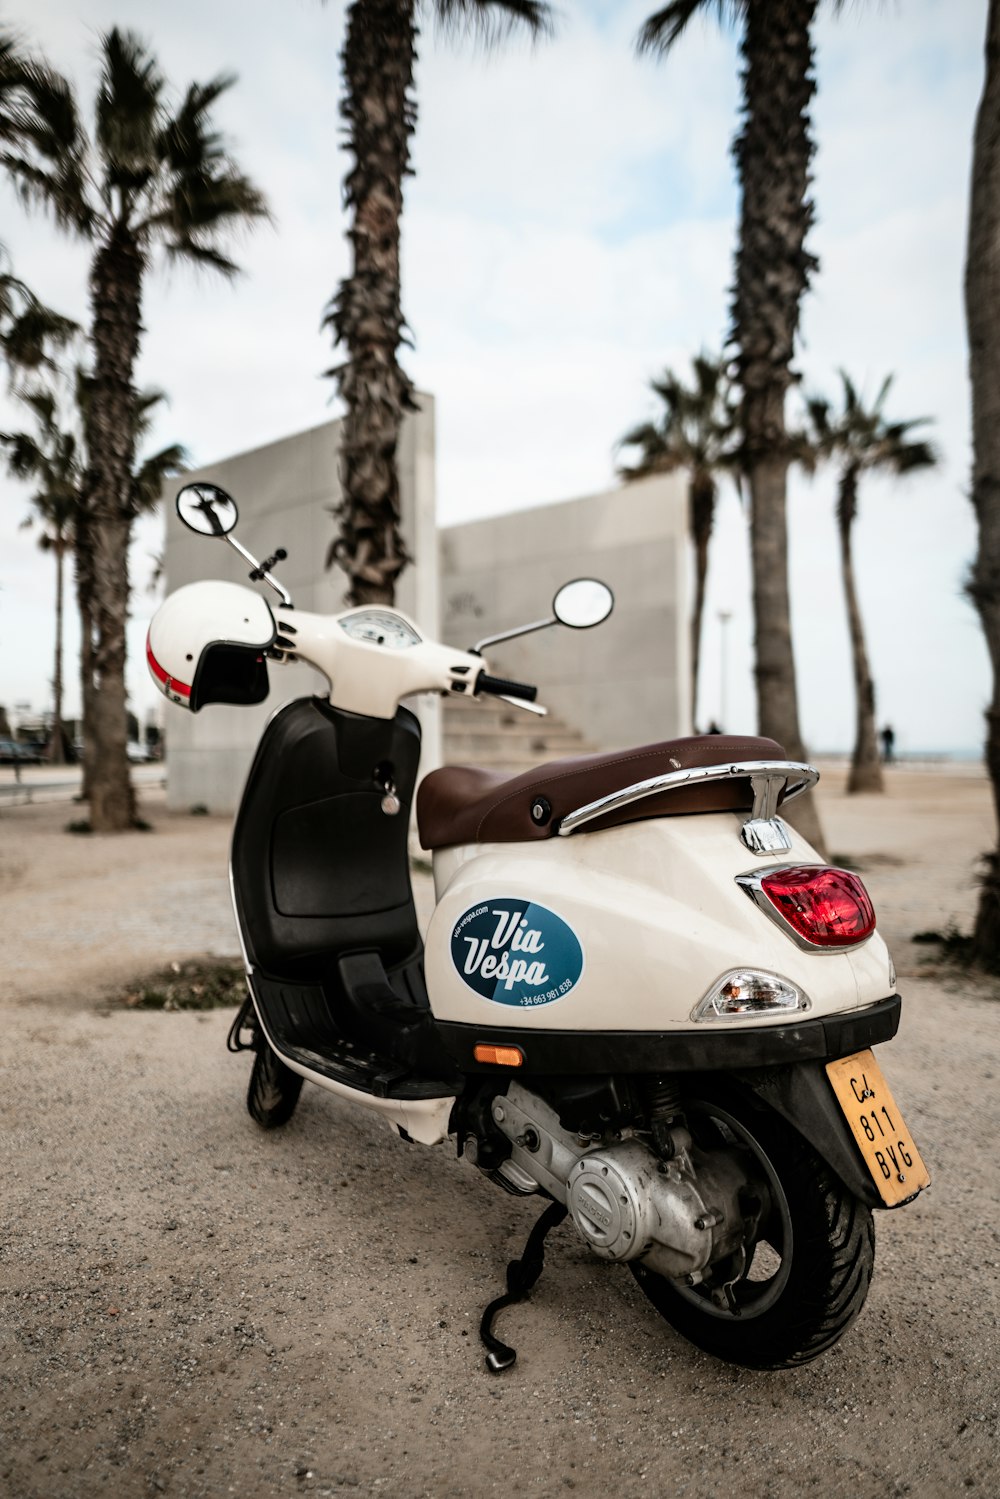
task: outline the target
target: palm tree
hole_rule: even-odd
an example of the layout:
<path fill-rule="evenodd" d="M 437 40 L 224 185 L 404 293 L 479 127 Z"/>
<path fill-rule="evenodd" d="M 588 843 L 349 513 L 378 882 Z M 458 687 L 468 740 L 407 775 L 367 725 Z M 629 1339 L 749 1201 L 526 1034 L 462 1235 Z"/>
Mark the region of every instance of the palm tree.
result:
<path fill-rule="evenodd" d="M 833 460 L 838 466 L 838 491 L 836 515 L 840 546 L 842 575 L 851 643 L 856 699 L 856 736 L 847 786 L 848 793 L 884 790 L 877 740 L 874 684 L 868 657 L 853 570 L 852 531 L 857 514 L 859 484 L 863 474 L 884 471 L 899 475 L 936 464 L 937 455 L 930 442 L 909 435 L 927 419 L 889 423 L 883 414 L 893 377 L 887 377 L 869 408 L 846 373 L 841 370 L 842 404 L 836 413 L 826 399 L 816 396 L 807 399 L 808 439 L 817 460 Z"/>
<path fill-rule="evenodd" d="M 30 118 L 21 132 L 21 146 L 2 157 L 24 201 L 50 210 L 60 228 L 86 238 L 93 248 L 90 272 L 92 374 L 85 426 L 87 461 L 82 517 L 91 567 L 94 687 L 90 725 L 95 752 L 91 789 L 91 820 L 95 831 L 121 831 L 132 824 L 134 810 L 126 752 L 125 631 L 129 591 L 128 546 L 134 514 L 132 494 L 136 421 L 133 373 L 139 350 L 144 279 L 158 248 L 170 259 L 236 276 L 238 268 L 224 250 L 225 237 L 269 216 L 264 197 L 231 159 L 212 122 L 212 109 L 235 80 L 222 75 L 206 84 L 190 84 L 176 105 L 168 99 L 167 84 L 153 56 L 136 35 L 116 28 L 101 37 L 101 70 L 91 133 L 84 128 L 73 91 L 65 79 L 39 64 L 30 81 Z"/>
<path fill-rule="evenodd" d="M 52 392 L 26 390 L 17 393 L 34 415 L 37 437 L 27 433 L 0 433 L 0 441 L 7 450 L 7 467 L 11 475 L 19 479 L 37 481 L 38 487 L 31 497 L 32 507 L 43 525 L 38 545 L 54 554 L 56 568 L 55 654 L 53 682 L 54 713 L 50 740 L 49 756 L 53 763 L 65 763 L 66 751 L 63 723 L 63 632 L 64 560 L 73 547 L 81 474 L 76 435 L 61 430 L 56 419 L 56 401 Z M 30 515 L 24 524 L 31 525 Z"/>
<path fill-rule="evenodd" d="M 350 577 L 348 603 L 393 602 L 396 579 L 409 560 L 400 530 L 400 504 L 396 452 L 404 413 L 415 408 L 413 386 L 396 358 L 407 331 L 401 305 L 399 248 L 404 176 L 409 173 L 409 149 L 418 114 L 412 91 L 419 0 L 356 0 L 349 6 L 342 58 L 344 93 L 339 105 L 354 163 L 344 182 L 343 197 L 350 216 L 351 270 L 326 308 L 323 321 L 345 352 L 344 362 L 333 370 L 346 411 L 341 432 L 340 466 L 341 500 L 334 512 L 340 527 L 327 553 L 326 566 L 339 562 Z M 540 0 L 426 0 L 426 7 L 446 26 L 468 25 L 493 44 L 520 22 L 536 35 L 548 28 L 549 7 Z"/>
<path fill-rule="evenodd" d="M 987 710 L 986 763 L 992 786 L 996 823 L 995 846 L 987 856 L 972 940 L 973 960 L 989 971 L 1000 974 L 1000 269 L 995 248 L 1000 240 L 1000 2 L 990 0 L 986 30 L 986 63 L 985 80 L 975 128 L 965 283 L 966 315 L 969 339 L 972 400 L 973 466 L 971 496 L 978 527 L 978 547 L 967 588 L 982 621 L 993 672 L 992 700 Z"/>
<path fill-rule="evenodd" d="M 691 701 L 692 722 L 697 718 L 700 648 L 710 539 L 713 531 L 717 493 L 717 472 L 735 469 L 737 448 L 737 419 L 727 361 L 702 353 L 693 359 L 693 383 L 689 386 L 669 368 L 651 387 L 664 405 L 658 420 L 637 425 L 620 440 L 619 447 L 634 447 L 640 451 L 636 463 L 619 467 L 619 474 L 628 481 L 684 468 L 688 473 L 688 523 L 695 556 L 695 595 L 691 623 L 692 696 Z"/>
<path fill-rule="evenodd" d="M 44 306 L 24 283 L 12 274 L 6 249 L 0 244 L 0 351 L 11 374 L 38 369 L 51 364 L 51 352 L 64 346 L 77 330 L 74 323 Z M 0 28 L 0 148 L 0 157 L 22 144 L 33 123 L 31 105 L 32 91 L 36 86 L 47 87 L 50 81 L 43 68 L 23 52 L 15 36 L 5 28 Z"/>
<path fill-rule="evenodd" d="M 53 758 L 62 761 L 65 746 L 62 729 L 64 557 L 72 551 L 76 562 L 77 599 L 81 622 L 81 691 L 84 732 L 84 797 L 90 797 L 94 760 L 91 732 L 94 687 L 91 589 L 94 571 L 89 551 L 84 498 L 86 473 L 82 435 L 90 389 L 88 378 L 78 368 L 75 378 L 75 419 L 67 421 L 60 415 L 58 395 L 51 387 L 16 392 L 33 416 L 34 432 L 2 432 L 0 440 L 7 452 L 7 468 L 13 477 L 39 484 L 30 501 L 44 528 L 39 545 L 55 554 L 57 573 L 54 691 Z M 176 442 L 143 460 L 133 474 L 129 500 L 133 517 L 151 511 L 160 498 L 163 483 L 189 463 L 186 449 Z M 155 409 L 165 398 L 161 391 L 149 390 L 136 393 L 135 442 L 139 445 L 148 432 Z"/>
<path fill-rule="evenodd" d="M 81 625 L 80 677 L 83 732 L 83 798 L 91 802 L 95 768 L 99 761 L 99 751 L 92 726 L 99 684 L 95 663 L 94 614 L 95 567 L 89 509 L 82 490 L 76 525 L 74 553 L 77 599 Z M 173 443 L 142 461 L 133 470 L 129 492 L 129 514 L 132 521 L 156 508 L 165 480 L 189 466 L 189 455 L 184 445 Z M 153 389 L 136 392 L 134 406 L 133 451 L 141 445 L 149 433 L 156 408 L 168 398 L 163 391 Z M 93 396 L 93 379 L 78 369 L 76 377 L 76 408 L 80 416 L 82 428 L 86 432 Z"/>
<path fill-rule="evenodd" d="M 741 204 L 732 311 L 735 361 L 741 393 L 742 462 L 750 492 L 756 683 L 760 732 L 781 742 L 793 760 L 806 758 L 799 721 L 788 590 L 786 492 L 791 450 L 785 419 L 785 397 L 795 378 L 792 365 L 801 301 L 817 262 L 804 246 L 814 213 L 808 193 L 812 152 L 809 111 L 815 88 L 811 31 L 819 0 L 674 0 L 647 20 L 637 40 L 640 50 L 667 54 L 696 12 L 714 8 L 720 16 L 741 23 L 743 126 L 733 148 L 740 178 Z M 789 817 L 822 852 L 822 831 L 811 794 L 798 799 Z"/>

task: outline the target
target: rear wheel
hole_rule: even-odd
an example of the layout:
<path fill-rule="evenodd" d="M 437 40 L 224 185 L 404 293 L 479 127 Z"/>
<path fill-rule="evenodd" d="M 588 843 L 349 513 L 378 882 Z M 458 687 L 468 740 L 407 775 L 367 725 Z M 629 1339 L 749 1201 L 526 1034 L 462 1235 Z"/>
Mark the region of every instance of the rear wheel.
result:
<path fill-rule="evenodd" d="M 260 1037 L 248 1088 L 247 1105 L 249 1113 L 263 1129 L 272 1129 L 286 1124 L 294 1112 L 303 1084 L 302 1076 L 288 1068 L 262 1037 Z"/>
<path fill-rule="evenodd" d="M 874 1230 L 871 1212 L 845 1186 L 825 1162 L 787 1122 L 748 1101 L 726 1098 L 725 1103 L 704 1099 L 684 1104 L 690 1130 L 701 1150 L 720 1148 L 745 1154 L 750 1177 L 763 1187 L 764 1204 L 757 1227 L 745 1250 L 710 1267 L 703 1282 L 694 1286 L 664 1278 L 637 1261 L 629 1265 L 641 1289 L 664 1318 L 694 1344 L 718 1358 L 752 1368 L 779 1369 L 807 1362 L 833 1345 L 853 1323 L 864 1304 L 874 1265 Z"/>

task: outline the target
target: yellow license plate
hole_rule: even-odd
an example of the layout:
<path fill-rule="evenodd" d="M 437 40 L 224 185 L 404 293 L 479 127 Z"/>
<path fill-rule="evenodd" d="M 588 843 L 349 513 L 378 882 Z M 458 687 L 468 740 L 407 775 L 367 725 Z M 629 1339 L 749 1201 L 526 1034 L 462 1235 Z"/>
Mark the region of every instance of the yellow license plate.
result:
<path fill-rule="evenodd" d="M 871 1050 L 868 1049 L 826 1064 L 826 1070 L 838 1101 L 885 1205 L 890 1208 L 907 1202 L 930 1183 L 930 1177 Z"/>

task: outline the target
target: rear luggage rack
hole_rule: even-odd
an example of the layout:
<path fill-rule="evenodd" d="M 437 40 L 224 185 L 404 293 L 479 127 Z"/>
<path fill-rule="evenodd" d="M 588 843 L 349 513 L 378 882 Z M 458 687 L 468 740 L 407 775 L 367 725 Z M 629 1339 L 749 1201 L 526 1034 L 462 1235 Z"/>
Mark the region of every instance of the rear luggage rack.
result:
<path fill-rule="evenodd" d="M 648 797 L 684 787 L 736 779 L 750 780 L 753 796 L 752 809 L 742 828 L 742 841 L 754 852 L 764 854 L 791 848 L 788 836 L 776 815 L 779 797 L 786 801 L 812 788 L 819 779 L 819 772 L 807 764 L 788 761 L 749 761 L 679 770 L 641 781 L 584 805 L 563 817 L 558 828 L 558 836 L 568 836 L 591 821 Z"/>

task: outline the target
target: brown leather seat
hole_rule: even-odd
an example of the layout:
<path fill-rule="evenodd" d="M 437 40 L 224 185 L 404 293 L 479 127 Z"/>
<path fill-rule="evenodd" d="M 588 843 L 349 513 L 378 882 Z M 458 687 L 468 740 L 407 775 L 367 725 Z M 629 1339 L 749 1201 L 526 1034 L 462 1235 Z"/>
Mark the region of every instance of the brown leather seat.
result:
<path fill-rule="evenodd" d="M 466 766 L 445 767 L 429 774 L 418 788 L 417 815 L 421 844 L 427 849 L 477 842 L 525 841 L 552 837 L 560 820 L 575 809 L 645 779 L 693 767 L 749 761 L 780 761 L 787 757 L 779 744 L 768 738 L 713 735 L 672 740 L 630 750 L 588 755 L 550 762 L 517 776 Z M 749 778 L 695 785 L 645 798 L 585 824 L 583 831 L 596 831 L 632 821 L 674 814 L 716 811 L 750 811 L 753 799 Z M 544 802 L 542 821 L 531 815 L 535 802 Z"/>

